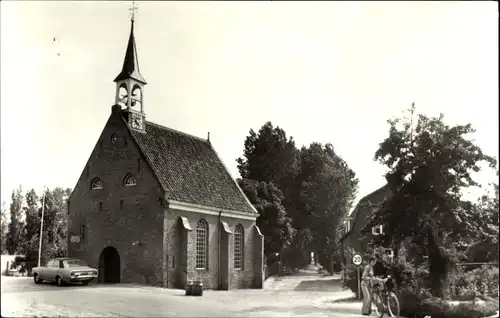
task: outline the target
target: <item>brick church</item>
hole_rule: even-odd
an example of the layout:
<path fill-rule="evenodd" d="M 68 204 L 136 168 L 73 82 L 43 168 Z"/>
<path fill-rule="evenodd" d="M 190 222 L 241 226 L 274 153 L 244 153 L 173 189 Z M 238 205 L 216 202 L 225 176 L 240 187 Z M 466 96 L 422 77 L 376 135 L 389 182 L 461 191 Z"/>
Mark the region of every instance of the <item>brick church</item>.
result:
<path fill-rule="evenodd" d="M 263 236 L 256 225 L 257 212 L 230 174 L 208 139 L 199 138 L 146 120 L 143 92 L 146 82 L 139 69 L 134 33 L 134 21 L 132 17 L 130 34 L 122 70 L 115 79 L 116 87 L 115 103 L 112 107 L 110 116 L 68 201 L 68 256 L 85 260 L 89 265 L 99 269 L 99 282 L 108 283 L 129 282 L 174 288 L 184 288 L 187 280 L 200 279 L 207 289 L 262 288 L 264 271 L 263 256 Z"/>

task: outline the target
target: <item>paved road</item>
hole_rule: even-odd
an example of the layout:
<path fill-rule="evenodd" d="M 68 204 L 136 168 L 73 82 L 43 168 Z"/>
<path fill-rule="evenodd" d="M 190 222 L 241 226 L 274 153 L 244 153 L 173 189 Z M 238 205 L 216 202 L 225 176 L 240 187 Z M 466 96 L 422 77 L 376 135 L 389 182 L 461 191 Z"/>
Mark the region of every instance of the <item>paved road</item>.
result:
<path fill-rule="evenodd" d="M 359 304 L 333 303 L 335 299 L 349 297 L 351 293 L 341 289 L 339 279 L 323 278 L 316 275 L 298 275 L 293 277 L 289 277 L 267 280 L 263 290 L 205 291 L 204 297 L 185 297 L 183 291 L 128 284 L 108 285 L 70 286 L 60 287 L 50 284 L 35 285 L 31 278 L 20 278 L 2 277 L 1 291 L 2 316 L 23 316 L 40 317 L 45 316 L 100 317 L 233 317 L 326 317 L 361 318 Z"/>

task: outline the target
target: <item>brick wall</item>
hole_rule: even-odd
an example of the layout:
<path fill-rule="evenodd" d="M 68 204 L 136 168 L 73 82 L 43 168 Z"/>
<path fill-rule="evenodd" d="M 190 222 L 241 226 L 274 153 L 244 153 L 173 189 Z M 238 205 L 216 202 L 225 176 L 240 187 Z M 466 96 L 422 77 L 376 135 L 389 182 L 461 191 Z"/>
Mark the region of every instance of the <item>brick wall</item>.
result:
<path fill-rule="evenodd" d="M 194 212 L 174 210 L 170 209 L 166 211 L 165 241 L 169 262 L 167 271 L 168 275 L 168 287 L 173 288 L 179 288 L 184 286 L 179 282 L 183 276 L 182 270 L 186 269 L 187 279 L 201 279 L 206 289 L 218 289 L 219 285 L 218 270 L 218 262 L 219 258 L 218 247 L 218 240 L 219 222 L 218 215 L 207 215 Z M 244 241 L 243 270 L 234 270 L 233 253 L 234 255 L 233 246 L 234 235 L 229 235 L 228 255 L 230 259 L 221 261 L 227 261 L 229 277 L 228 276 L 229 288 L 252 288 L 254 277 L 254 263 L 255 259 L 254 242 L 254 221 L 241 219 L 222 217 L 221 221 L 226 222 L 233 233 L 237 224 L 241 224 L 244 229 Z M 203 270 L 196 269 L 196 229 L 198 222 L 202 218 L 208 223 L 209 237 L 208 260 L 208 268 Z M 189 231 L 184 230 L 179 221 L 180 215 L 188 219 L 190 226 L 193 230 Z M 179 243 L 177 235 L 181 230 L 185 236 L 184 242 L 186 243 L 184 250 L 179 251 Z M 184 269 L 180 266 L 178 258 L 179 257 L 186 261 Z M 179 255 L 175 260 L 175 268 L 172 267 L 172 255 Z"/>
<path fill-rule="evenodd" d="M 259 228 L 255 225 L 253 228 L 254 236 L 253 234 L 254 250 L 254 275 L 252 285 L 253 288 L 259 288 L 257 289 L 263 288 L 263 284 L 265 280 L 265 272 L 264 267 L 265 263 L 264 252 L 264 237 L 261 232 Z"/>
<path fill-rule="evenodd" d="M 115 112 L 110 117 L 70 198 L 68 222 L 68 256 L 84 259 L 92 266 L 98 267 L 100 253 L 107 246 L 113 246 L 120 254 L 121 281 L 161 285 L 163 278 L 163 215 L 164 207 L 160 205 L 161 188 L 144 158 L 141 154 L 119 114 Z M 137 186 L 124 188 L 123 183 L 126 173 L 133 173 L 137 179 Z M 100 190 L 91 190 L 91 181 L 97 176 L 104 182 L 104 188 Z M 80 243 L 70 243 L 69 238 L 73 235 L 82 236 L 81 232 L 85 233 Z M 112 133 L 120 138 L 114 145 L 111 141 Z M 87 227 L 82 231 L 82 224 Z"/>

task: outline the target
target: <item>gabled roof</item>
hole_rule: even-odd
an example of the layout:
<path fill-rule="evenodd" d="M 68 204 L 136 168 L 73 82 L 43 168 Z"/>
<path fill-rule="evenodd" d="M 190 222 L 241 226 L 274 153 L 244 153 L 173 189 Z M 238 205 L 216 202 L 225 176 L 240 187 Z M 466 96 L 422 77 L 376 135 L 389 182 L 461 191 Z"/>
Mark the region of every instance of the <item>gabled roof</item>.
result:
<path fill-rule="evenodd" d="M 131 78 L 136 80 L 144 84 L 147 84 L 145 80 L 141 74 L 140 75 L 137 51 L 134 34 L 134 22 L 132 19 L 131 25 L 131 29 L 128 43 L 125 56 L 123 65 L 122 70 L 119 74 L 114 81 L 115 82 L 125 79 Z"/>
<path fill-rule="evenodd" d="M 355 208 L 349 216 L 349 218 L 353 219 L 353 222 L 350 228 L 349 232 L 345 233 L 341 238 L 340 241 L 341 241 L 348 237 L 353 231 L 355 227 L 355 225 L 358 220 L 359 216 L 361 207 L 366 204 L 369 203 L 372 198 L 381 192 L 386 191 L 390 189 L 388 183 L 380 188 L 361 198 Z"/>
<path fill-rule="evenodd" d="M 256 214 L 255 210 L 229 173 L 209 141 L 168 128 L 151 122 L 145 121 L 145 132 L 130 130 L 142 151 L 146 157 L 163 188 L 169 192 L 170 199 L 187 203 L 197 204 L 215 208 L 232 210 Z"/>

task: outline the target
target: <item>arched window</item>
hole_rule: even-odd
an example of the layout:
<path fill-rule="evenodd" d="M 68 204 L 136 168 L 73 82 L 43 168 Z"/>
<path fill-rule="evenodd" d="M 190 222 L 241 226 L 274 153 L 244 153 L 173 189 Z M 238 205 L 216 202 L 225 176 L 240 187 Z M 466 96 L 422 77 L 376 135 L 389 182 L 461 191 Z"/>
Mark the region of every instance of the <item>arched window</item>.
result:
<path fill-rule="evenodd" d="M 136 103 L 142 104 L 142 95 L 141 87 L 137 84 L 133 86 L 132 92 L 131 105 L 132 107 L 136 105 Z M 142 105 L 141 106 L 141 111 L 142 109 Z"/>
<path fill-rule="evenodd" d="M 196 269 L 207 269 L 208 257 L 208 223 L 204 220 L 199 220 L 196 231 Z"/>
<path fill-rule="evenodd" d="M 99 178 L 94 178 L 92 181 L 91 186 L 92 190 L 96 190 L 103 189 L 103 183 L 101 179 Z"/>
<path fill-rule="evenodd" d="M 244 241 L 244 232 L 243 228 L 239 223 L 236 227 L 234 234 L 234 269 L 238 269 L 239 270 L 243 269 Z"/>
<path fill-rule="evenodd" d="M 131 175 L 132 174 L 127 174 L 124 180 L 124 186 L 128 187 L 129 186 L 135 186 L 137 182 L 135 176 Z"/>

